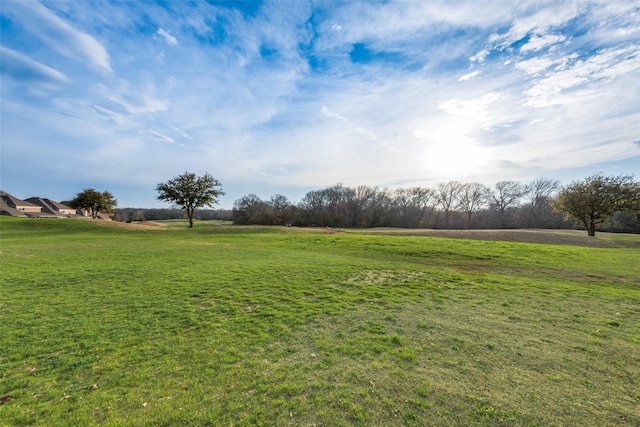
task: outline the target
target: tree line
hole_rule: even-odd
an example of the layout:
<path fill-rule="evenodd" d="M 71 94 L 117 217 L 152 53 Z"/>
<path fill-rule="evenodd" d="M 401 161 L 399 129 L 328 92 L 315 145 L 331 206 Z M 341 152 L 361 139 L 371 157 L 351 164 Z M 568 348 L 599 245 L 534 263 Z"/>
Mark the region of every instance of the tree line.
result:
<path fill-rule="evenodd" d="M 499 181 L 492 188 L 476 182 L 465 183 L 454 180 L 431 187 L 400 188 L 392 190 L 366 186 L 348 187 L 341 184 L 308 192 L 296 205 L 280 194 L 276 194 L 266 201 L 252 193 L 234 201 L 232 217 L 235 224 L 290 225 L 344 228 L 392 227 L 411 228 L 446 228 L 461 229 L 484 228 L 572 228 L 576 222 L 594 236 L 596 227 L 613 231 L 640 233 L 640 185 L 629 176 L 613 177 L 594 175 L 583 181 L 562 188 L 559 181 L 541 178 L 525 183 L 514 181 Z M 584 204 L 598 205 L 590 211 Z M 590 201 L 589 191 L 595 194 Z"/>
<path fill-rule="evenodd" d="M 484 228 L 531 227 L 549 228 L 566 226 L 563 216 L 553 211 L 549 201 L 560 188 L 559 182 L 545 179 L 539 179 L 525 185 L 515 181 L 499 181 L 493 189 L 479 183 L 465 183 L 454 181 L 439 184 L 432 188 L 426 187 L 399 188 L 393 190 L 367 186 L 348 187 L 341 184 L 308 192 L 298 204 L 290 203 L 286 197 L 278 194 L 266 201 L 252 193 L 234 202 L 232 213 L 233 222 L 240 224 L 281 224 L 288 223 L 297 225 L 345 228 L 392 227 L 411 228 Z"/>
<path fill-rule="evenodd" d="M 291 203 L 284 195 L 276 194 L 266 201 L 254 194 L 249 194 L 235 201 L 230 216 L 235 224 L 290 225 L 351 228 L 388 227 L 415 228 L 568 228 L 579 225 L 593 237 L 597 228 L 613 231 L 640 233 L 640 182 L 636 182 L 631 175 L 609 176 L 594 174 L 581 181 L 575 181 L 563 188 L 557 180 L 539 178 L 523 184 L 517 181 L 499 181 L 492 188 L 476 182 L 466 183 L 452 181 L 438 184 L 432 188 L 419 186 L 392 190 L 366 186 L 349 187 L 339 184 L 322 189 L 309 191 L 298 204 Z M 229 219 L 229 211 L 209 211 L 211 216 L 197 209 L 217 204 L 219 196 L 224 194 L 219 181 L 207 173 L 202 176 L 187 172 L 156 186 L 157 199 L 171 203 L 185 213 L 192 228 L 194 219 Z M 112 210 L 118 203 L 108 191 L 100 193 L 92 189 L 86 189 L 71 201 L 69 205 L 89 210 L 94 218 L 101 209 Z M 176 209 L 161 210 L 120 210 L 121 220 L 168 219 L 176 213 Z"/>

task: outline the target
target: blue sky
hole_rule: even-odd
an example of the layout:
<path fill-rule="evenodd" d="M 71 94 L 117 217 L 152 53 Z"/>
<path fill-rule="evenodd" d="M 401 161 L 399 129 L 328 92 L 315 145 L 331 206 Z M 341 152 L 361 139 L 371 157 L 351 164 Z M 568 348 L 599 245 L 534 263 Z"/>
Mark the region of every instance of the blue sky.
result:
<path fill-rule="evenodd" d="M 280 193 L 297 203 L 307 191 L 338 184 L 386 187 L 431 186 L 451 180 L 480 182 L 490 186 L 500 180 L 559 179 L 563 184 L 595 173 L 640 175 L 640 2 L 635 0 L 575 1 L 486 1 L 282 2 L 18 1 L 0 1 L 1 132 L 1 189 L 22 198 L 40 196 L 65 201 L 86 187 L 112 191 L 121 207 L 166 207 L 155 199 L 155 185 L 183 172 L 210 173 L 224 184 L 220 207 L 230 208 L 235 200 L 251 192 L 265 199 Z"/>

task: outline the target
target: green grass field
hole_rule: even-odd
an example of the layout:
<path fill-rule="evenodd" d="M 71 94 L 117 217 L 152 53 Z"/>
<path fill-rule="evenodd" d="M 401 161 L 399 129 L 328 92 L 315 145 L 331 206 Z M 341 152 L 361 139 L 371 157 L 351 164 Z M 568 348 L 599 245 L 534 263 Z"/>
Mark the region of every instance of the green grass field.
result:
<path fill-rule="evenodd" d="M 637 246 L 604 248 L 481 240 L 309 230 L 293 228 L 238 227 L 200 221 L 192 230 L 177 222 L 163 227 L 137 228 L 79 220 L 30 220 L 1 217 L 0 224 L 0 425 L 202 426 L 206 425 L 385 426 L 393 425 L 440 426 L 618 426 L 640 426 L 640 251 Z M 625 239 L 637 243 L 640 235 Z"/>

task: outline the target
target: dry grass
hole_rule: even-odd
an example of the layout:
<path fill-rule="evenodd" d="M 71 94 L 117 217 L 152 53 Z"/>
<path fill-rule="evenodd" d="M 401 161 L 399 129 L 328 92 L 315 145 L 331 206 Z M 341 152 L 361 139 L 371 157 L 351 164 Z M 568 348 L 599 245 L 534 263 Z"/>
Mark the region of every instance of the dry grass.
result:
<path fill-rule="evenodd" d="M 374 229 L 361 230 L 364 233 L 415 236 L 424 236 L 479 240 L 500 241 L 563 245 L 572 245 L 588 247 L 640 247 L 640 235 L 617 233 L 608 233 L 598 232 L 595 238 L 587 236 L 585 231 L 577 230 L 518 229 L 476 230 L 451 230 L 417 229 L 378 228 Z"/>

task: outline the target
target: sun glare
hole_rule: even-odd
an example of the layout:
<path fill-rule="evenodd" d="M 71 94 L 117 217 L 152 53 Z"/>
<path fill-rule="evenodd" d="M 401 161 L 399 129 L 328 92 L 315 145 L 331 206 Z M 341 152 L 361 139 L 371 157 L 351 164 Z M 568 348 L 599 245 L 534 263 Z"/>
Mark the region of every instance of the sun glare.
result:
<path fill-rule="evenodd" d="M 472 175 L 477 172 L 483 167 L 486 160 L 483 151 L 473 144 L 467 141 L 451 141 L 449 142 L 439 142 L 430 147 L 427 151 L 429 170 L 443 176 L 460 176 L 465 176 Z"/>
<path fill-rule="evenodd" d="M 426 143 L 424 152 L 425 160 L 429 172 L 436 174 L 446 180 L 451 179 L 462 179 L 476 175 L 485 167 L 488 160 L 488 154 L 486 150 L 479 147 L 472 139 L 465 135 L 465 130 L 458 127 L 449 127 L 438 132 L 430 134 Z"/>

